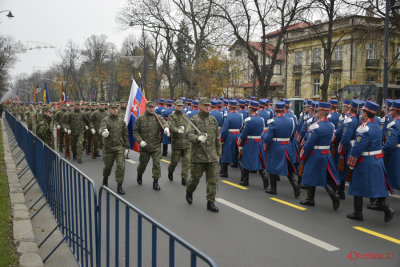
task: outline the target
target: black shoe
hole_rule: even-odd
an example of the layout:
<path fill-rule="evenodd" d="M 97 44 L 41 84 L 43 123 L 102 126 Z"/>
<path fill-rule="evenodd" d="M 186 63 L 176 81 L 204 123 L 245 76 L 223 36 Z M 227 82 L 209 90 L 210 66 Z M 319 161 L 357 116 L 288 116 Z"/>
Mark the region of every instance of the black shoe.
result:
<path fill-rule="evenodd" d="M 183 185 L 187 185 L 187 179 L 186 178 L 182 178 L 181 183 Z"/>
<path fill-rule="evenodd" d="M 300 204 L 307 206 L 315 206 L 315 201 L 312 199 L 307 199 L 305 200 L 300 202 Z"/>
<path fill-rule="evenodd" d="M 266 189 L 265 192 L 269 194 L 276 195 L 277 194 L 277 190 L 275 189 Z"/>
<path fill-rule="evenodd" d="M 215 205 L 214 202 L 208 201 L 207 204 L 207 210 L 209 210 L 216 213 L 220 211 L 219 210 Z"/>
<path fill-rule="evenodd" d="M 384 211 L 384 219 L 385 223 L 386 223 L 392 220 L 392 219 L 394 215 L 394 211 L 393 209 L 388 207 L 389 206 L 385 206 Z"/>
<path fill-rule="evenodd" d="M 300 187 L 298 185 L 294 185 L 293 187 L 294 193 L 295 198 L 298 198 L 300 196 L 301 190 L 300 192 Z"/>
<path fill-rule="evenodd" d="M 77 163 L 82 164 L 82 160 L 79 158 L 77 161 Z"/>
<path fill-rule="evenodd" d="M 172 172 L 168 172 L 168 179 L 171 181 L 173 181 L 173 173 Z"/>
<path fill-rule="evenodd" d="M 220 173 L 220 178 L 228 178 L 228 174 L 226 173 Z"/>
<path fill-rule="evenodd" d="M 102 185 L 108 187 L 108 177 L 103 177 L 103 180 Z"/>
<path fill-rule="evenodd" d="M 249 181 L 246 179 L 242 180 L 239 184 L 245 186 L 249 186 Z"/>
<path fill-rule="evenodd" d="M 354 212 L 354 213 L 349 214 L 348 213 L 347 218 L 354 220 L 361 221 L 363 221 L 363 217 L 362 213 L 361 213 Z"/>
<path fill-rule="evenodd" d="M 335 195 L 332 199 L 332 202 L 334 210 L 337 210 L 339 208 L 340 204 L 340 197 Z"/>
<path fill-rule="evenodd" d="M 142 185 L 142 175 L 139 175 L 138 173 L 137 178 L 137 183 L 140 185 Z"/>
<path fill-rule="evenodd" d="M 298 188 L 303 189 L 308 189 L 308 187 L 302 184 L 298 186 L 300 187 Z"/>
<path fill-rule="evenodd" d="M 338 192 L 338 195 L 341 200 L 345 200 L 345 193 L 343 192 Z"/>
<path fill-rule="evenodd" d="M 186 192 L 186 199 L 189 204 L 192 204 L 193 200 L 193 193 Z"/>
<path fill-rule="evenodd" d="M 158 184 L 158 180 L 154 179 L 153 184 L 153 188 L 154 190 L 159 191 L 160 189 L 159 185 Z"/>
<path fill-rule="evenodd" d="M 162 153 L 162 156 L 167 156 L 167 153 Z"/>
<path fill-rule="evenodd" d="M 129 156 L 130 155 L 126 155 L 125 159 L 130 159 Z"/>
<path fill-rule="evenodd" d="M 384 210 L 384 207 L 380 204 L 382 203 L 375 202 L 373 203 L 372 203 L 368 205 L 367 206 L 368 209 L 380 211 Z"/>
<path fill-rule="evenodd" d="M 122 183 L 118 183 L 117 189 L 117 193 L 121 195 L 124 195 L 125 193 L 125 192 L 122 187 Z"/>

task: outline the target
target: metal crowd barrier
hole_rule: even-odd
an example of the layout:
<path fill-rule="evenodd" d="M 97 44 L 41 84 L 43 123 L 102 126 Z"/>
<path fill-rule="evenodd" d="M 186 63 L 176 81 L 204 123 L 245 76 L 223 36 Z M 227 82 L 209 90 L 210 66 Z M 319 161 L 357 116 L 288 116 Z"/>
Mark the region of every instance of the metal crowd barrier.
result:
<path fill-rule="evenodd" d="M 57 225 L 39 245 L 40 248 L 58 228 L 62 232 L 63 238 L 43 260 L 45 262 L 65 240 L 80 266 L 150 266 L 145 260 L 151 261 L 151 266 L 157 266 L 158 261 L 160 266 L 175 266 L 177 260 L 181 261 L 179 266 L 197 266 L 197 261 L 201 259 L 202 265 L 217 266 L 213 260 L 190 244 L 106 187 L 100 186 L 99 198 L 97 198 L 95 183 L 87 176 L 64 159 L 60 157 L 58 153 L 45 144 L 6 110 L 6 119 L 11 130 L 7 134 L 13 134 L 16 140 L 9 143 L 12 151 L 19 146 L 22 150 L 17 153 L 16 159 L 24 152 L 25 156 L 17 163 L 17 167 L 25 158 L 27 165 L 19 174 L 31 169 L 34 176 L 24 187 L 25 194 L 37 183 L 44 194 L 29 208 L 31 209 L 38 204 L 41 199 L 45 198 L 46 202 L 30 217 L 33 218 L 48 204 L 56 221 Z M 159 241 L 164 241 L 169 245 L 158 248 Z M 137 220 L 131 221 L 130 217 L 133 213 L 137 215 Z M 110 210 L 111 200 L 116 204 L 114 210 Z M 105 207 L 103 207 L 102 198 L 103 193 L 105 198 Z M 152 235 L 142 235 L 147 229 Z M 137 259 L 137 264 L 131 260 L 135 255 Z M 181 263 L 184 258 L 188 260 L 186 264 Z M 151 255 L 146 255 L 147 251 L 151 251 Z M 157 236 L 160 231 L 164 236 Z M 137 232 L 132 231 L 136 225 Z M 120 213 L 121 207 L 125 212 Z M 147 237 L 152 240 L 146 242 Z M 169 255 L 159 255 L 163 253 Z M 136 236 L 136 242 L 133 241 Z"/>

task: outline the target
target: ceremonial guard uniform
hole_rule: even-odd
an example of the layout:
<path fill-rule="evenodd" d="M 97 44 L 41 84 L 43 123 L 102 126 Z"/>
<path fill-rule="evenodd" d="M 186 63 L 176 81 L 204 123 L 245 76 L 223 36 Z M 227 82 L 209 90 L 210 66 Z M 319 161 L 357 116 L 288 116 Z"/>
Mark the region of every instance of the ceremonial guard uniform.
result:
<path fill-rule="evenodd" d="M 187 114 L 189 117 L 190 118 L 191 118 L 196 115 L 197 115 L 199 111 L 198 109 L 199 101 L 195 100 L 192 101 L 192 106 L 194 107 L 190 108 L 192 109 L 188 111 Z"/>
<path fill-rule="evenodd" d="M 265 173 L 265 153 L 262 142 L 261 137 L 263 133 L 264 129 L 264 120 L 256 114 L 256 110 L 258 106 L 258 102 L 254 101 L 250 101 L 250 107 L 255 111 L 250 116 L 244 120 L 245 122 L 244 126 L 240 134 L 239 143 L 242 148 L 242 154 L 240 160 L 242 171 L 242 175 L 240 184 L 247 186 L 249 185 L 249 171 L 258 171 L 263 181 L 264 189 L 267 189 L 268 185 L 268 180 Z"/>
<path fill-rule="evenodd" d="M 268 120 L 272 118 L 271 115 L 270 111 L 265 109 L 267 104 L 266 100 L 264 99 L 260 99 L 259 104 L 259 110 L 257 112 L 258 116 L 259 116 L 264 119 L 264 133 L 266 133 L 268 129 L 268 125 L 267 124 Z"/>
<path fill-rule="evenodd" d="M 224 118 L 222 112 L 217 109 L 218 102 L 215 100 L 211 100 L 211 108 L 210 115 L 216 118 L 218 124 L 219 129 L 220 131 L 223 123 Z"/>
<path fill-rule="evenodd" d="M 276 117 L 268 121 L 269 128 L 267 133 L 263 136 L 263 140 L 266 146 L 267 153 L 266 160 L 266 172 L 269 173 L 271 188 L 265 191 L 270 194 L 277 194 L 277 176 L 282 175 L 287 176 L 293 188 L 296 199 L 300 194 L 300 190 L 294 179 L 294 174 L 296 174 L 295 162 L 291 161 L 295 152 L 291 143 L 290 142 L 294 135 L 295 129 L 295 124 L 293 118 L 284 115 L 285 106 L 285 102 L 277 102 L 275 107 Z"/>
<path fill-rule="evenodd" d="M 380 200 L 381 207 L 385 212 L 384 219 L 386 223 L 393 218 L 394 212 L 385 202 L 385 199 L 391 191 L 390 185 L 386 179 L 386 173 L 383 160 L 382 145 L 382 132 L 379 126 L 374 119 L 374 115 L 380 106 L 375 103 L 368 101 L 363 109 L 362 117 L 363 121 L 362 125 L 357 128 L 357 135 L 355 143 L 350 152 L 347 162 L 348 166 L 352 170 L 351 180 L 348 193 L 354 196 L 354 213 L 346 215 L 348 218 L 361 221 L 363 220 L 362 208 L 363 197 L 372 198 L 376 198 Z"/>
<path fill-rule="evenodd" d="M 332 201 L 335 210 L 339 207 L 340 203 L 339 195 L 338 197 L 335 192 L 340 182 L 338 181 L 333 159 L 330 153 L 330 147 L 334 131 L 334 125 L 328 121 L 327 117 L 330 107 L 330 103 L 320 102 L 318 109 L 318 121 L 311 125 L 309 129 L 308 138 L 300 154 L 300 158 L 305 161 L 302 179 L 302 183 L 308 187 L 307 198 L 305 201 L 300 202 L 301 204 L 311 206 L 315 205 L 314 199 L 316 186 L 320 186 L 325 187 Z"/>
<path fill-rule="evenodd" d="M 250 116 L 249 115 L 248 111 L 245 107 L 246 105 L 246 101 L 244 100 L 239 99 L 238 101 L 239 105 L 239 108 L 238 113 L 241 113 L 243 115 L 243 119 L 245 119 Z"/>
<path fill-rule="evenodd" d="M 237 164 L 238 151 L 238 147 L 237 140 L 239 136 L 241 127 L 243 126 L 243 114 L 236 112 L 237 100 L 231 100 L 229 105 L 231 110 L 226 117 L 221 131 L 222 152 L 221 161 L 221 167 L 220 176 L 227 178 L 228 176 L 228 164 Z"/>

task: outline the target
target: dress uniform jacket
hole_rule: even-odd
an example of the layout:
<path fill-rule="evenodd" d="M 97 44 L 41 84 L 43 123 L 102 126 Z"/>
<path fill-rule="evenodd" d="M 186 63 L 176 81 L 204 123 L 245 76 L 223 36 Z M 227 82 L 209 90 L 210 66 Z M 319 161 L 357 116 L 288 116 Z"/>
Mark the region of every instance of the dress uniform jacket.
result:
<path fill-rule="evenodd" d="M 396 119 L 387 125 L 386 141 L 383 147 L 383 151 L 385 156 L 385 166 L 388 179 L 394 189 L 400 189 L 400 170 L 399 166 L 400 162 L 400 119 Z"/>
<path fill-rule="evenodd" d="M 357 122 L 357 118 L 356 115 L 351 115 L 345 119 L 343 123 L 343 133 L 340 142 L 343 148 L 341 153 L 344 158 L 344 162 L 346 163 L 347 159 L 353 144 L 354 144 L 355 140 L 357 127 L 360 125 L 360 118 Z M 338 171 L 338 175 L 340 180 L 344 182 L 348 168 L 347 164 L 345 164 L 345 166 L 344 171 Z"/>
<path fill-rule="evenodd" d="M 224 120 L 223 113 L 221 111 L 217 110 L 212 110 L 211 112 L 210 110 L 210 115 L 216 118 L 216 119 L 218 123 L 218 127 L 221 128 Z"/>
<path fill-rule="evenodd" d="M 333 179 L 336 185 L 341 184 L 338 180 L 336 171 L 332 156 L 330 153 L 330 148 L 331 142 L 334 132 L 334 125 L 326 119 L 318 121 L 310 126 L 310 130 L 308 134 L 308 137 L 301 154 L 301 159 L 306 161 L 304 165 L 304 169 L 302 179 L 302 184 L 309 186 L 321 186 L 325 187 L 327 182 L 327 176 L 329 171 L 329 177 Z"/>
<path fill-rule="evenodd" d="M 239 136 L 241 127 L 243 126 L 243 115 L 235 111 L 234 111 L 229 113 L 225 119 L 221 132 L 221 142 L 223 142 L 222 148 L 221 163 L 236 163 L 237 145 L 237 140 Z"/>

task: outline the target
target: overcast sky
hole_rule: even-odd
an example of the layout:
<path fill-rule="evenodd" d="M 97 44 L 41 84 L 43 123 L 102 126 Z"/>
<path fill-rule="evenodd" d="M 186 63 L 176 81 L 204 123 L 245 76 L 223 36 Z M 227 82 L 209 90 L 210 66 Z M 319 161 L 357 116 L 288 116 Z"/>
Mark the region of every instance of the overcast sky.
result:
<path fill-rule="evenodd" d="M 125 37 L 134 31 L 130 30 L 121 31 L 115 21 L 119 9 L 123 8 L 126 0 L 0 0 L 0 11 L 7 10 L 11 10 L 15 17 L 10 19 L 6 16 L 8 12 L 0 13 L 0 34 L 12 36 L 16 40 L 30 47 L 35 47 L 39 43 L 45 43 L 53 45 L 58 49 L 49 49 L 31 50 L 23 54 L 18 54 L 18 61 L 10 74 L 14 76 L 23 73 L 29 74 L 34 70 L 45 70 L 53 63 L 59 60 L 59 53 L 63 48 L 69 39 L 82 46 L 86 38 L 93 34 L 99 35 L 104 34 L 108 36 L 108 41 L 115 43 L 119 49 Z"/>

